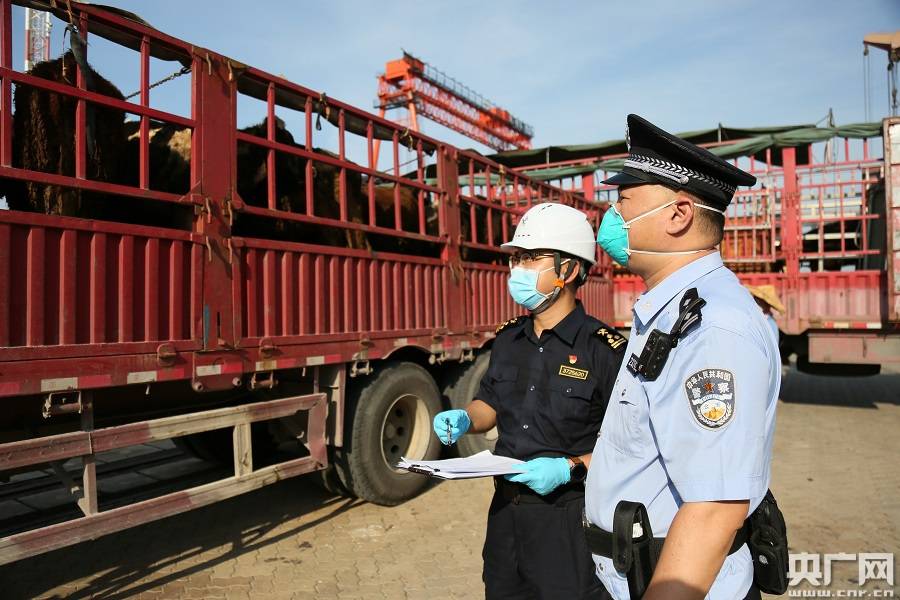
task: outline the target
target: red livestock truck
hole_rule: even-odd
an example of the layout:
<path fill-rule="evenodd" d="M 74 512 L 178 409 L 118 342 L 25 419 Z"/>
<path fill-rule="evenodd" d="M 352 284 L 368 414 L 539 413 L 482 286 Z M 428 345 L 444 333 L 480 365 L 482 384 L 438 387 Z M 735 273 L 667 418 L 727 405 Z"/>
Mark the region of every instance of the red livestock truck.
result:
<path fill-rule="evenodd" d="M 881 122 L 835 127 L 796 126 L 748 129 L 718 128 L 681 134 L 758 177 L 755 187 L 738 191 L 727 212 L 724 238 L 720 248 L 724 260 L 747 285 L 773 284 L 787 310 L 776 316 L 780 330 L 782 358 L 786 363 L 792 355 L 801 371 L 824 374 L 869 374 L 900 369 L 900 117 L 891 117 Z M 546 181 L 579 176 L 585 195 L 606 203 L 615 200 L 616 190 L 600 182 L 620 165 L 625 153 L 625 140 L 614 140 L 600 144 L 544 148 L 493 155 L 496 161 Z M 642 280 L 618 268 L 614 275 L 615 325 L 626 330 L 631 326 L 631 308 L 644 289 Z"/>
<path fill-rule="evenodd" d="M 392 468 L 399 457 L 432 458 L 440 452 L 430 424 L 437 411 L 468 401 L 485 369 L 496 324 L 518 312 L 506 293 L 506 257 L 498 245 L 510 238 L 518 215 L 537 202 L 559 201 L 583 209 L 596 225 L 601 205 L 511 171 L 472 151 L 460 150 L 294 83 L 165 34 L 127 13 L 88 4 L 1 0 L 0 11 L 0 178 L 10 210 L 0 210 L 0 470 L 5 478 L 50 464 L 84 513 L 77 518 L 13 532 L 0 539 L 1 564 L 205 505 L 299 474 L 321 470 L 325 484 L 377 503 L 396 504 L 422 490 L 423 479 Z M 181 447 L 233 466 L 233 474 L 215 481 L 124 505 L 105 499 L 96 457 L 109 451 L 163 439 L 177 439 Z M 12 66 L 13 3 L 48 10 L 75 30 L 67 56 L 24 73 Z M 191 97 L 187 116 L 161 110 L 150 103 L 151 65 L 179 65 Z M 108 47 L 132 57 L 139 91 L 130 101 L 90 67 Z M 605 320 L 613 317 L 609 263 L 597 267 L 580 294 L 589 312 Z M 264 108 L 261 125 L 238 130 L 237 112 L 249 101 Z M 386 169 L 374 164 L 373 144 L 381 139 L 392 156 Z M 134 175 L 108 168 L 133 156 Z M 337 152 L 319 149 L 331 139 Z M 400 154 L 413 157 L 405 169 Z M 291 134 L 283 124 L 300 123 Z M 53 164 L 41 158 L 55 151 Z"/>

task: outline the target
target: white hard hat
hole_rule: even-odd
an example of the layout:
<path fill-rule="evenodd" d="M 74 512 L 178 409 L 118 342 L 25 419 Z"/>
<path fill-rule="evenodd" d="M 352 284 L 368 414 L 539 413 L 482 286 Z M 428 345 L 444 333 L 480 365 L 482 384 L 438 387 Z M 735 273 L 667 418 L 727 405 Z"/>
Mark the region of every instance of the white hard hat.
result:
<path fill-rule="evenodd" d="M 556 250 L 585 260 L 592 264 L 596 263 L 596 241 L 593 229 L 586 215 L 577 209 L 566 205 L 548 202 L 535 205 L 522 216 L 517 226 L 512 240 L 501 246 L 530 250 L 541 249 Z"/>

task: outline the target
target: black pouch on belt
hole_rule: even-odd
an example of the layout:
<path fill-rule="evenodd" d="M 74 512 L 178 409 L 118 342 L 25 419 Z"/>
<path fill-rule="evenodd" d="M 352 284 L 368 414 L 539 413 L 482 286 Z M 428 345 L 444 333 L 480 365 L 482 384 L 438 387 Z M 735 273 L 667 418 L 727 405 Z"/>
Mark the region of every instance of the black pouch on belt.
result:
<path fill-rule="evenodd" d="M 751 534 L 748 543 L 754 564 L 754 581 L 761 591 L 770 594 L 781 595 L 785 593 L 788 587 L 788 567 L 789 555 L 785 520 L 770 490 L 769 490 L 759 506 L 749 517 Z"/>
<path fill-rule="evenodd" d="M 626 574 L 630 597 L 634 600 L 639 600 L 645 592 L 654 571 L 657 557 L 652 548 L 653 534 L 646 508 L 643 504 L 624 500 L 617 504 L 613 518 L 613 537 L 612 560 L 617 571 Z"/>

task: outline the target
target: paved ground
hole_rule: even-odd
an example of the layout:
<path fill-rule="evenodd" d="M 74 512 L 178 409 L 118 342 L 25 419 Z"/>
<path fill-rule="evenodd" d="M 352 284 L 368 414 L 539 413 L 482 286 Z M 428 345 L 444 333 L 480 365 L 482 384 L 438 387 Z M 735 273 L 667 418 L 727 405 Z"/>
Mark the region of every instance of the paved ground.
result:
<path fill-rule="evenodd" d="M 491 485 L 488 481 L 450 482 L 435 486 L 401 507 L 385 508 L 327 495 L 308 480 L 294 479 L 210 507 L 0 568 L 0 598 L 31 598 L 358 598 L 369 599 L 482 598 L 480 552 Z M 829 553 L 900 552 L 900 437 L 900 376 L 853 379 L 823 379 L 793 373 L 785 382 L 779 413 L 773 488 L 789 520 L 792 552 Z M 837 563 L 830 590 L 857 589 L 856 562 Z"/>
<path fill-rule="evenodd" d="M 784 381 L 777 425 L 772 488 L 788 520 L 790 549 L 794 553 L 896 553 L 900 558 L 900 471 L 897 466 L 900 453 L 900 375 L 859 378 L 829 378 L 790 373 Z M 834 596 L 844 590 L 858 591 L 858 562 L 838 561 L 833 569 L 831 591 Z M 872 596 L 874 589 L 888 587 L 883 583 L 863 586 Z M 802 585 L 804 589 L 824 590 L 825 586 Z"/>

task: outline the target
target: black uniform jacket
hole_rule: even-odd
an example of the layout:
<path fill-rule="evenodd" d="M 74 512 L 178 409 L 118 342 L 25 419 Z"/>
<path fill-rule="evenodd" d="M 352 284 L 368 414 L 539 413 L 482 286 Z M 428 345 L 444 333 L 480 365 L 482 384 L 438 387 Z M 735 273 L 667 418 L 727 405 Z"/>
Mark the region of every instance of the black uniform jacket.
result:
<path fill-rule="evenodd" d="M 626 339 L 614 329 L 587 315 L 579 301 L 574 310 L 552 329 L 543 331 L 539 338 L 534 334 L 532 318 L 522 316 L 504 323 L 498 328 L 488 370 L 481 382 L 476 398 L 490 405 L 497 413 L 498 438 L 495 454 L 526 460 L 542 456 L 575 456 L 592 452 L 626 346 Z"/>

